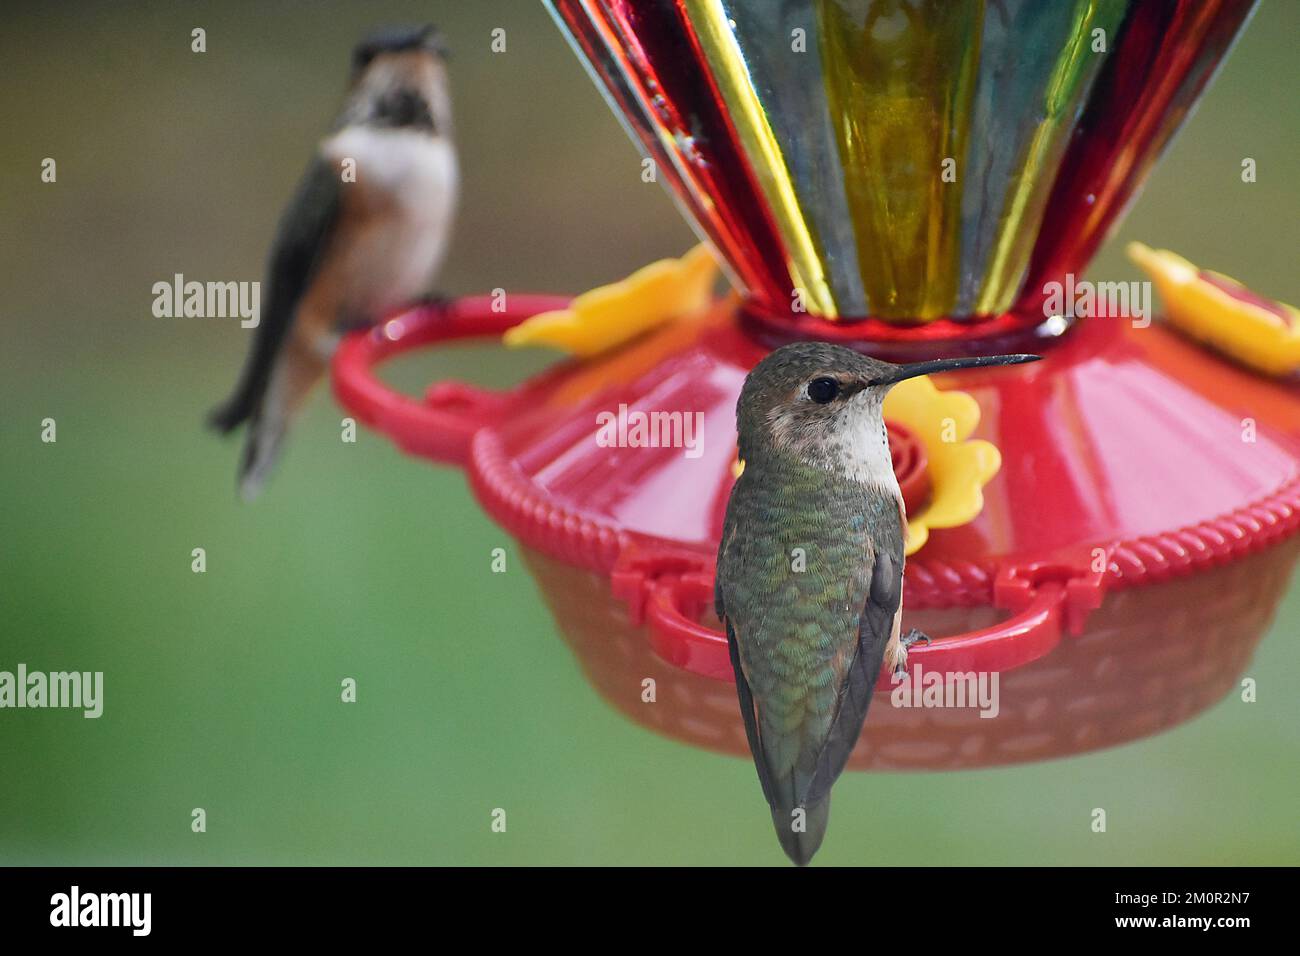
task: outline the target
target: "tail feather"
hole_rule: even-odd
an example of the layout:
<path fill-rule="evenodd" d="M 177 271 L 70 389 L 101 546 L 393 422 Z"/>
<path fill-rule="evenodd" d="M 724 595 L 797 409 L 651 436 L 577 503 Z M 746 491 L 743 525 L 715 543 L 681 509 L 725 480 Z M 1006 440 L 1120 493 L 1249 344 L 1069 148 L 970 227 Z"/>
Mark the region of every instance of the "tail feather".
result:
<path fill-rule="evenodd" d="M 772 817 L 779 842 L 789 859 L 799 866 L 806 866 L 821 846 L 828 825 L 830 800 L 828 795 L 822 802 L 800 809 L 803 813 L 797 813 L 795 807 L 788 811 L 773 808 Z"/>
<path fill-rule="evenodd" d="M 240 497 L 248 503 L 259 496 L 280 455 L 286 430 L 284 421 L 278 415 L 271 419 L 259 412 L 250 418 L 237 479 Z"/>
<path fill-rule="evenodd" d="M 238 492 L 243 500 L 250 501 L 257 497 L 279 456 L 285 432 L 285 417 L 273 402 L 267 402 L 266 385 L 244 380 L 227 400 L 210 411 L 207 418 L 208 426 L 223 434 L 228 434 L 247 421 L 247 431 L 237 476 Z"/>
<path fill-rule="evenodd" d="M 325 359 L 309 345 L 297 339 L 290 341 L 264 381 L 261 376 L 252 377 L 240 386 L 228 402 L 214 410 L 210 419 L 212 426 L 226 432 L 247 421 L 247 433 L 237 477 L 240 496 L 248 502 L 259 495 L 280 455 L 290 425 L 310 390 L 325 372 Z"/>

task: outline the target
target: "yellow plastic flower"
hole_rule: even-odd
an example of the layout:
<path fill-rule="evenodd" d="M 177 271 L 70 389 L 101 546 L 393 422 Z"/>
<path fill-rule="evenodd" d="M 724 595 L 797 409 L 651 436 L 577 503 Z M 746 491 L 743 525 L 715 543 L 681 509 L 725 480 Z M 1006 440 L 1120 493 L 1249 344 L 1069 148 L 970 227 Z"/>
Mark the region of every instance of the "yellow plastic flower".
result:
<path fill-rule="evenodd" d="M 718 271 L 717 264 L 707 246 L 701 243 L 679 259 L 664 259 L 649 264 L 620 281 L 593 289 L 576 297 L 568 308 L 535 315 L 505 333 L 504 342 L 508 347 L 547 346 L 582 357 L 590 357 L 612 349 L 655 327 L 702 313 L 710 303 Z"/>
<path fill-rule="evenodd" d="M 1200 270 L 1193 264 L 1168 250 L 1155 250 L 1134 241 L 1127 246 L 1128 257 L 1149 275 L 1161 293 L 1169 323 L 1193 337 L 1253 368 L 1271 375 L 1286 375 L 1300 370 L 1300 310 L 1286 304 L 1256 296 L 1235 280 L 1218 273 Z"/>
<path fill-rule="evenodd" d="M 989 441 L 968 438 L 978 424 L 981 412 L 978 402 L 967 392 L 939 390 L 927 375 L 902 381 L 887 394 L 883 407 L 884 420 L 905 426 L 924 446 L 932 491 L 925 505 L 915 514 L 909 514 L 905 555 L 914 554 L 928 541 L 930 528 L 949 528 L 966 524 L 975 518 L 983 508 L 982 488 L 1000 470 L 1001 458 L 998 448 Z M 744 469 L 744 461 L 736 460 L 732 473 L 738 478 Z"/>
<path fill-rule="evenodd" d="M 966 524 L 975 518 L 983 508 L 983 486 L 1000 470 L 1001 458 L 998 448 L 990 442 L 976 439 L 967 440 L 980 420 L 980 406 L 973 396 L 962 391 L 940 391 L 927 376 L 902 381 L 890 390 L 883 404 L 884 419 L 906 427 L 924 445 L 932 490 L 929 499 L 917 514 L 909 514 L 905 554 L 912 555 L 925 544 L 932 528 L 949 528 Z"/>

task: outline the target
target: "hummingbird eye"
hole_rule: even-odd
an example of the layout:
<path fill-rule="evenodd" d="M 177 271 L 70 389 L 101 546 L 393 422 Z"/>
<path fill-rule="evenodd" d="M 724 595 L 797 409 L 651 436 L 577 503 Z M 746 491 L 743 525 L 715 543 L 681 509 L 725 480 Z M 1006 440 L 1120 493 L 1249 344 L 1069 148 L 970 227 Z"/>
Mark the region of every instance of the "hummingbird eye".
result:
<path fill-rule="evenodd" d="M 815 402 L 819 404 L 827 404 L 834 400 L 840 393 L 840 384 L 836 379 L 829 377 L 818 377 L 810 382 L 808 386 L 808 396 Z"/>

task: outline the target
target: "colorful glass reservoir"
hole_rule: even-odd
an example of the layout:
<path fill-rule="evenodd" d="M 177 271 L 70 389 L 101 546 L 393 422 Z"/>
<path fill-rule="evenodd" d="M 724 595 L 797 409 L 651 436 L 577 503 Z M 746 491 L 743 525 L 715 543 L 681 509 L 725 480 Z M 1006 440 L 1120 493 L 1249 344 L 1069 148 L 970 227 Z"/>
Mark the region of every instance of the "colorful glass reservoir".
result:
<path fill-rule="evenodd" d="M 555 17 L 609 100 L 701 236 L 717 248 L 737 285 L 766 310 L 838 318 L 876 317 L 905 324 L 943 317 L 974 318 L 1040 308 L 1043 284 L 1083 268 L 1193 103 L 1252 9 L 1252 0 L 643 0 L 547 0 Z"/>

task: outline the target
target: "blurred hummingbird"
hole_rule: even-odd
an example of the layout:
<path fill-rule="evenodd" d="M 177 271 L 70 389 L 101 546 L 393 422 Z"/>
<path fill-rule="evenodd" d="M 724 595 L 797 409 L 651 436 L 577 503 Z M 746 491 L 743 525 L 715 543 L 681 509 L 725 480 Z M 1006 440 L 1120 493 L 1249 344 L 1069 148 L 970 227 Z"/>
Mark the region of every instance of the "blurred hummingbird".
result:
<path fill-rule="evenodd" d="M 916 630 L 900 637 L 906 514 L 892 462 L 881 406 L 893 384 L 926 373 L 1035 361 L 1035 354 L 961 358 L 894 365 L 838 346 L 798 342 L 773 351 L 749 373 L 737 404 L 738 445 L 744 469 L 731 492 L 718 554 L 715 605 L 727 633 L 741 712 L 760 781 L 783 850 L 795 864 L 806 865 L 821 844 L 828 821 L 830 788 L 841 773 L 860 734 L 883 661 L 896 671 L 906 667 L 908 646 L 929 639 Z"/>
<path fill-rule="evenodd" d="M 353 49 L 350 87 L 341 111 L 329 134 L 323 139 L 281 220 L 269 257 L 267 309 L 263 312 L 239 383 L 230 398 L 210 414 L 209 423 L 224 434 L 247 421 L 248 431 L 238 475 L 241 496 L 248 500 L 257 496 L 279 453 L 287 428 L 310 388 L 321 377 L 342 332 L 376 323 L 389 311 L 422 297 L 433 298 L 431 288 L 446 253 L 459 188 L 444 51 L 439 33 L 431 26 L 378 31 Z"/>

